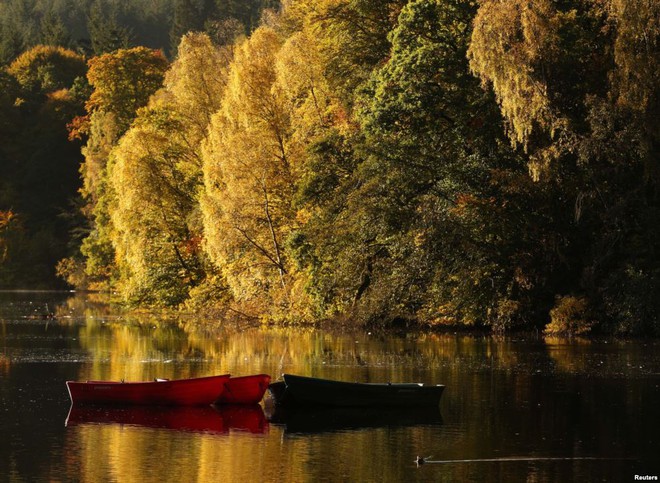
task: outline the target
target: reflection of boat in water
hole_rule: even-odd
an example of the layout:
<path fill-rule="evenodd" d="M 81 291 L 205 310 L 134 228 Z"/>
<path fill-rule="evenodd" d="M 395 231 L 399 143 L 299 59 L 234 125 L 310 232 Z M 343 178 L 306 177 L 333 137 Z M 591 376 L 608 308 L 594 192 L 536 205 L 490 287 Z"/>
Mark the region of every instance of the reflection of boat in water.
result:
<path fill-rule="evenodd" d="M 274 424 L 283 425 L 286 433 L 315 433 L 366 429 L 419 426 L 435 426 L 443 424 L 439 408 L 427 407 L 413 409 L 407 408 L 385 407 L 342 407 L 320 406 L 311 407 L 293 406 L 275 406 L 273 414 L 269 418 L 270 422 Z"/>
<path fill-rule="evenodd" d="M 135 406 L 72 405 L 65 423 L 67 427 L 82 425 L 124 425 L 140 427 L 156 428 L 180 431 L 222 434 L 232 431 L 243 431 L 256 434 L 267 433 L 269 424 L 260 405 L 230 405 L 199 407 Z"/>
<path fill-rule="evenodd" d="M 135 382 L 113 381 L 89 381 L 85 382 L 67 381 L 66 383 L 72 403 L 115 404 L 188 406 L 197 406 L 210 405 L 219 399 L 231 375 L 225 375 L 175 380 L 159 379 L 153 381 Z"/>
<path fill-rule="evenodd" d="M 370 383 L 348 382 L 300 376 L 288 374 L 282 374 L 283 380 L 271 384 L 269 389 L 277 405 L 320 405 L 350 407 L 366 406 L 373 407 L 390 406 L 394 407 L 427 406 L 438 406 L 444 389 L 444 385 L 426 385 L 419 383 Z"/>

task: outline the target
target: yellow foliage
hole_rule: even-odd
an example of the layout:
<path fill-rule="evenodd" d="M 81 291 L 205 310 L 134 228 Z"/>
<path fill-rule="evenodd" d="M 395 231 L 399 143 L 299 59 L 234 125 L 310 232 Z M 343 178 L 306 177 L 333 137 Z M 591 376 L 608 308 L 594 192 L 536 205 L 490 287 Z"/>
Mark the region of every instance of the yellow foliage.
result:
<path fill-rule="evenodd" d="M 618 100 L 623 104 L 637 110 L 644 112 L 648 107 L 653 98 L 657 98 L 657 91 L 660 84 L 660 3 L 656 0 L 610 0 L 609 5 L 610 18 L 616 27 L 616 38 L 614 51 L 616 64 L 615 79 L 618 89 Z"/>
<path fill-rule="evenodd" d="M 171 95 L 178 108 L 179 112 L 191 122 L 191 126 L 205 132 L 211 120 L 211 116 L 220 108 L 223 91 L 226 85 L 228 67 L 232 54 L 229 48 L 219 48 L 214 46 L 207 35 L 202 33 L 191 32 L 183 36 L 178 48 L 178 57 L 166 74 L 164 81 L 165 90 Z"/>
<path fill-rule="evenodd" d="M 588 299 L 584 297 L 565 296 L 557 299 L 555 306 L 550 312 L 551 322 L 545 327 L 545 333 L 553 335 L 581 335 L 589 332 L 595 323 L 589 317 L 589 303 Z"/>
<path fill-rule="evenodd" d="M 108 156 L 119 135 L 119 128 L 116 121 L 116 116 L 112 113 L 99 111 L 91 114 L 87 120 L 85 128 L 89 135 L 87 143 L 81 150 L 85 160 L 80 169 L 83 180 L 83 186 L 80 193 L 94 206 L 98 200 L 98 196 L 102 191 L 101 187 L 104 182 L 105 172 Z"/>
<path fill-rule="evenodd" d="M 284 42 L 273 28 L 262 26 L 235 49 L 221 108 L 213 117 L 204 150 L 204 193 L 201 197 L 207 253 L 223 272 L 235 300 L 253 310 L 265 309 L 274 317 L 278 312 L 290 319 L 307 319 L 311 317 L 307 308 L 311 305 L 305 290 L 308 275 L 296 271 L 287 258 L 285 243 L 292 231 L 309 220 L 310 214 L 294 210 L 291 204 L 296 180 L 302 175 L 309 145 L 333 126 L 337 126 L 341 111 L 338 100 L 332 94 L 325 75 L 326 64 L 319 50 L 319 42 L 305 16 L 334 2 L 320 2 L 320 4 L 287 3 L 283 17 L 301 15 Z M 292 12 L 287 8 L 298 8 L 298 13 Z"/>
<path fill-rule="evenodd" d="M 293 185 L 288 152 L 291 107 L 276 84 L 275 60 L 280 44 L 277 34 L 270 28 L 260 27 L 249 39 L 237 47 L 230 71 L 222 109 L 213 117 L 204 151 L 204 170 L 205 192 L 201 200 L 204 222 L 207 249 L 212 259 L 223 271 L 235 298 L 242 301 L 265 295 L 273 288 L 286 286 L 287 263 L 284 258 L 283 244 L 295 216 L 290 205 Z"/>
<path fill-rule="evenodd" d="M 498 301 L 495 313 L 495 319 L 492 324 L 496 332 L 499 331 L 503 332 L 507 329 L 509 329 L 520 309 L 520 302 L 505 298 Z"/>
<path fill-rule="evenodd" d="M 137 109 L 146 105 L 151 95 L 162 85 L 163 77 L 168 65 L 162 52 L 144 47 L 137 47 L 130 49 L 122 49 L 90 59 L 88 63 L 89 68 L 87 74 L 88 81 L 95 88 L 85 106 L 90 113 L 98 110 L 111 112 L 115 114 L 117 124 L 125 131 L 137 113 Z"/>
<path fill-rule="evenodd" d="M 109 213 L 112 224 L 111 237 L 120 270 L 119 288 L 127 299 L 142 293 L 174 303 L 184 300 L 201 281 L 202 245 L 202 222 L 196 196 L 202 185 L 201 145 L 213 113 L 220 108 L 228 65 L 226 53 L 213 46 L 205 34 L 192 33 L 184 36 L 178 50 L 179 56 L 165 75 L 164 88 L 151 97 L 148 107 L 140 109 L 136 119 L 111 153 L 108 174 L 111 187 L 117 195 L 109 202 Z M 207 289 L 198 288 L 196 298 L 208 299 L 221 282 L 213 281 Z"/>
<path fill-rule="evenodd" d="M 6 211 L 0 211 L 0 230 L 8 229 L 6 228 L 16 219 L 16 215 L 10 210 Z"/>
<path fill-rule="evenodd" d="M 76 77 L 84 75 L 86 70 L 84 58 L 71 50 L 57 46 L 38 45 L 22 54 L 9 65 L 7 71 L 16 78 L 21 85 L 27 88 L 37 87 L 46 91 L 50 91 L 70 87 Z"/>
<path fill-rule="evenodd" d="M 508 125 L 509 136 L 513 144 L 526 147 L 533 131 L 538 128 L 549 131 L 554 130 L 559 122 L 547 96 L 547 86 L 542 74 L 543 61 L 547 58 L 551 59 L 558 54 L 557 29 L 561 19 L 551 0 L 485 0 L 481 4 L 474 22 L 474 28 L 468 55 L 472 71 L 481 78 L 484 84 L 491 84 Z"/>

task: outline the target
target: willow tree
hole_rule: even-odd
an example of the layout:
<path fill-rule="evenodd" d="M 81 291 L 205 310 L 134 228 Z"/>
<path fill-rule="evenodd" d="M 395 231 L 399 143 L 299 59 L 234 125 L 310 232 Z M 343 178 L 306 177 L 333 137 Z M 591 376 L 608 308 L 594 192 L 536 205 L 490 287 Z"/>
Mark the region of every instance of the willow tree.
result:
<path fill-rule="evenodd" d="M 610 11 L 611 22 L 616 28 L 616 39 L 614 43 L 614 59 L 616 67 L 612 77 L 614 98 L 619 106 L 635 112 L 640 120 L 643 136 L 642 145 L 647 177 L 653 178 L 653 183 L 660 181 L 660 163 L 658 156 L 660 141 L 660 92 L 660 3 L 650 0 L 627 2 L 620 0 L 611 0 Z"/>
<path fill-rule="evenodd" d="M 266 302 L 276 294 L 286 293 L 287 279 L 290 267 L 283 246 L 294 220 L 291 208 L 292 182 L 292 169 L 288 153 L 290 109 L 276 85 L 276 55 L 281 45 L 279 38 L 271 28 L 261 27 L 254 32 L 250 38 L 236 48 L 221 109 L 213 118 L 204 157 L 204 175 L 205 191 L 202 201 L 207 249 L 213 261 L 222 269 L 235 299 L 240 302 Z"/>
<path fill-rule="evenodd" d="M 538 239 L 545 253 L 555 260 L 546 266 L 562 267 L 563 276 L 545 285 L 557 294 L 557 315 L 573 306 L 576 299 L 588 301 L 580 306 L 593 313 L 579 315 L 584 320 L 596 317 L 622 331 L 649 330 L 658 308 L 650 295 L 658 287 L 657 266 L 652 255 L 657 249 L 657 229 L 648 222 L 657 212 L 657 174 L 658 56 L 659 10 L 656 2 L 583 1 L 577 2 L 553 2 L 546 0 L 500 2 L 493 0 L 484 0 L 480 4 L 474 27 L 469 54 L 471 68 L 496 95 L 513 144 L 524 148 L 533 178 L 539 181 L 534 188 L 553 192 L 548 204 L 537 204 L 537 210 L 554 225 L 556 243 Z M 553 330 L 562 324 L 552 324 Z"/>
<path fill-rule="evenodd" d="M 166 305 L 176 305 L 186 300 L 191 292 L 214 273 L 202 251 L 202 223 L 197 200 L 202 183 L 201 141 L 204 137 L 213 112 L 220 107 L 228 63 L 225 52 L 214 46 L 205 34 L 187 34 L 182 40 L 178 50 L 178 57 L 165 75 L 164 88 L 153 96 L 148 106 L 140 110 L 136 119 L 112 153 L 108 174 L 115 196 L 109 207 L 113 230 L 111 237 L 120 270 L 119 287 L 123 295 L 132 302 Z"/>

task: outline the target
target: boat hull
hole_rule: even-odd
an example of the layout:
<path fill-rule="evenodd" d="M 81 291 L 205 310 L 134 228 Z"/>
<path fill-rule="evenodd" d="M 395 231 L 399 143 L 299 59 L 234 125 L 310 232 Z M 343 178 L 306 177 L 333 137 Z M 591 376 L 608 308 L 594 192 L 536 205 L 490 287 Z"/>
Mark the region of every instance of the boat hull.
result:
<path fill-rule="evenodd" d="M 253 375 L 237 377 L 231 377 L 225 384 L 223 392 L 215 404 L 259 404 L 268 388 L 271 378 L 268 374 L 259 374 Z"/>
<path fill-rule="evenodd" d="M 386 406 L 438 406 L 444 389 L 444 385 L 435 385 L 431 386 L 415 383 L 355 383 L 284 374 L 283 380 L 270 385 L 270 391 L 276 404 L 297 405 L 319 405 L 349 407 Z"/>
<path fill-rule="evenodd" d="M 198 406 L 211 405 L 220 398 L 225 388 L 225 384 L 230 378 L 229 374 L 217 376 L 176 380 L 164 380 L 140 382 L 89 381 L 85 382 L 67 381 L 66 384 L 73 404 L 117 404 L 140 405 L 187 406 Z"/>

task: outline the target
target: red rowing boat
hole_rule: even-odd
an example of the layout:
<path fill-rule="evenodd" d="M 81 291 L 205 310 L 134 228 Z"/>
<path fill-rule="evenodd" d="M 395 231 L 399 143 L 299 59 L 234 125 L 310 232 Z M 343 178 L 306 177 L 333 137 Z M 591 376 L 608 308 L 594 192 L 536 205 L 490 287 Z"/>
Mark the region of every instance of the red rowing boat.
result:
<path fill-rule="evenodd" d="M 269 386 L 271 377 L 266 374 L 253 375 L 238 377 L 232 377 L 225 383 L 225 387 L 223 393 L 215 404 L 258 404 L 262 399 Z"/>
<path fill-rule="evenodd" d="M 174 380 L 158 379 L 154 381 L 138 382 L 93 381 L 82 382 L 68 381 L 66 383 L 72 403 L 119 404 L 148 405 L 183 406 L 198 406 L 211 405 L 220 399 L 225 389 L 225 385 L 230 379 L 230 374 L 188 379 Z"/>

